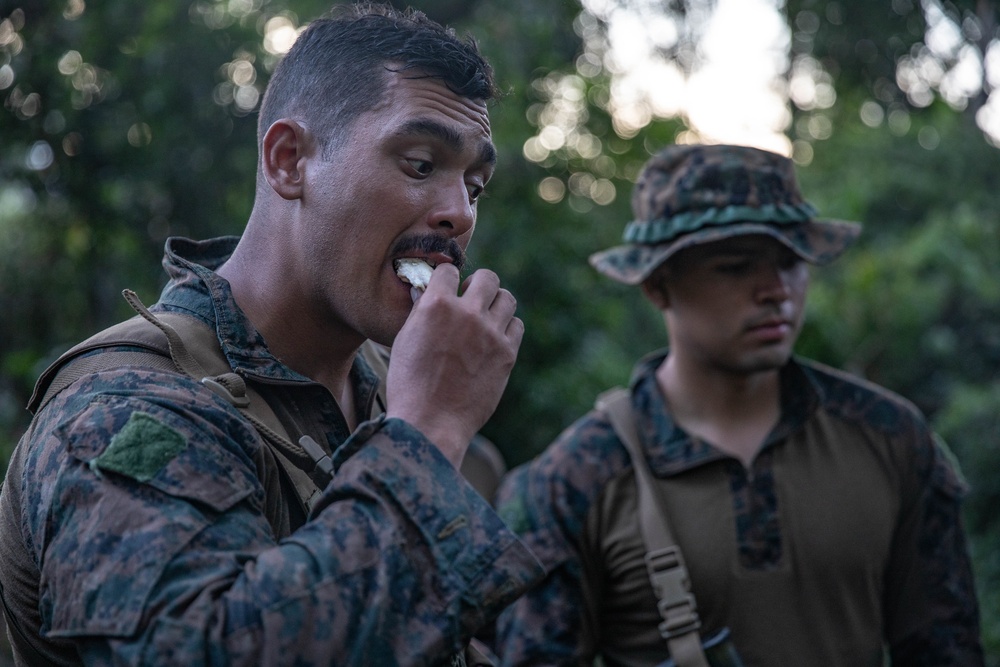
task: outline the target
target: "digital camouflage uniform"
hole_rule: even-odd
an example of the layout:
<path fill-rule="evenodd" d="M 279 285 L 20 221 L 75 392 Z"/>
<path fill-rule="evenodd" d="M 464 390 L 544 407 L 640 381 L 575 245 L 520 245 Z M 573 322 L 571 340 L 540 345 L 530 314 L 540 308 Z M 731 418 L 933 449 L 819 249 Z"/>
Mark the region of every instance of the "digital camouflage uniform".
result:
<path fill-rule="evenodd" d="M 977 607 L 968 553 L 959 513 L 964 485 L 916 410 L 896 395 L 818 364 L 795 359 L 782 372 L 783 415 L 750 468 L 675 425 L 652 374 L 665 355 L 661 352 L 641 361 L 632 379 L 632 400 L 643 450 L 668 499 L 672 529 L 685 558 L 705 637 L 726 626 L 746 666 L 881 667 L 884 640 L 890 647 L 894 667 L 982 666 Z M 497 648 L 503 665 L 589 664 L 600 653 L 606 665 L 654 666 L 667 658 L 666 644 L 656 629 L 661 620 L 644 563 L 632 466 L 627 451 L 604 414 L 594 410 L 569 427 L 538 459 L 513 470 L 502 483 L 497 500 L 501 515 L 546 566 L 547 578 L 500 615 Z"/>
<path fill-rule="evenodd" d="M 945 452 L 916 409 L 900 397 L 870 383 L 802 359 L 791 359 L 779 370 L 781 415 L 749 466 L 676 425 L 654 375 L 668 353 L 660 351 L 637 364 L 631 383 L 631 411 L 662 508 L 685 563 L 704 638 L 727 627 L 745 665 L 757 667 L 881 667 L 886 651 L 895 667 L 981 667 L 977 603 L 959 505 L 966 489 Z M 504 665 L 590 664 L 599 654 L 608 667 L 657 665 L 668 658 L 667 643 L 657 628 L 661 619 L 646 566 L 633 465 L 604 411 L 595 409 L 568 428 L 541 456 L 509 473 L 496 496 L 501 514 L 546 566 L 547 578 L 500 615 L 496 646 Z M 627 285 L 639 285 L 676 253 L 692 246 L 744 235 L 767 235 L 812 264 L 824 264 L 838 257 L 861 233 L 857 223 L 820 219 L 799 192 L 791 159 L 745 146 L 673 145 L 652 156 L 639 175 L 631 200 L 635 219 L 625 227 L 624 244 L 592 255 L 589 262 L 604 275 Z"/>
<path fill-rule="evenodd" d="M 18 616 L 21 628 L 45 637 L 33 647 L 56 664 L 218 665 L 448 665 L 475 633 L 540 575 L 536 560 L 431 442 L 403 421 L 379 418 L 364 422 L 352 435 L 330 392 L 277 361 L 233 300 L 227 283 L 213 272 L 234 250 L 235 237 L 197 243 L 179 238 L 168 241 L 164 265 L 171 279 L 154 311 L 188 312 L 215 328 L 230 365 L 262 394 L 294 438 L 308 433 L 331 453 L 337 472 L 306 520 L 292 489 L 263 484 L 257 473 L 263 443 L 254 428 L 218 394 L 188 377 L 155 369 L 127 367 L 83 377 L 60 393 L 36 416 L 16 451 L 10 468 L 21 473 L 6 480 L 0 505 L 1 578 L 8 605 L 33 612 Z M 378 379 L 362 360 L 351 370 L 359 421 L 368 419 Z M 39 658 L 26 649 L 20 657 L 34 665 Z"/>

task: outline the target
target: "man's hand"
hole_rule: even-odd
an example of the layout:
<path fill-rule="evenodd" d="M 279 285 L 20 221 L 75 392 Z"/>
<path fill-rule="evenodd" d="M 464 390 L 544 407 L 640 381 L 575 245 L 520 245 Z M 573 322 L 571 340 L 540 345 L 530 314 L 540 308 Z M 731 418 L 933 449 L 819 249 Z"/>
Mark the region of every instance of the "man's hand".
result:
<path fill-rule="evenodd" d="M 425 292 L 417 301 L 393 345 L 387 383 L 387 416 L 405 420 L 434 442 L 457 468 L 461 463 L 471 439 L 493 413 L 508 381 L 524 332 L 523 322 L 515 316 L 516 300 L 507 290 L 501 288 L 497 275 L 489 270 L 478 270 L 465 281 L 462 295 L 458 296 L 459 272 L 452 264 L 442 264 L 436 268 Z"/>

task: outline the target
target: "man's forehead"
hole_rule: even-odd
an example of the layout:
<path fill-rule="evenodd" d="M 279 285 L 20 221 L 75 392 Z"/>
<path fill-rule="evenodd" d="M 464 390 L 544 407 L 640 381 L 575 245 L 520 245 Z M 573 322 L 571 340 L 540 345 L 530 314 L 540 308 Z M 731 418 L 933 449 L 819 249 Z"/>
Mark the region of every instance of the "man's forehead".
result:
<path fill-rule="evenodd" d="M 413 107 L 434 109 L 457 120 L 475 123 L 487 137 L 491 136 L 491 127 L 486 101 L 465 97 L 452 91 L 442 79 L 422 74 L 419 70 L 394 71 L 390 70 L 385 73 L 386 81 L 384 94 L 380 106 L 396 106 L 409 102 Z"/>

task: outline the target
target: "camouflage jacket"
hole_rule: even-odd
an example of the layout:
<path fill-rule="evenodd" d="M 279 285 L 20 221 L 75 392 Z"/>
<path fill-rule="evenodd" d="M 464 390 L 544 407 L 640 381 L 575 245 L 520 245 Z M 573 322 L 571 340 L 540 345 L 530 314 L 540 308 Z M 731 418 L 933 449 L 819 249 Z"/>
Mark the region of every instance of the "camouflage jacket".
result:
<path fill-rule="evenodd" d="M 540 576 L 538 563 L 485 502 L 423 435 L 399 419 L 366 419 L 378 379 L 360 358 L 352 371 L 361 425 L 353 434 L 328 391 L 278 362 L 233 300 L 227 284 L 213 271 L 231 254 L 235 237 L 199 242 L 169 239 L 164 264 L 171 279 L 154 309 L 189 313 L 214 326 L 231 365 L 258 388 L 279 415 L 293 414 L 332 455 L 337 471 L 320 500 L 281 536 L 267 518 L 269 506 L 298 502 L 289 488 L 264 487 L 258 475 L 259 434 L 235 409 L 208 388 L 185 376 L 148 368 L 124 367 L 84 376 L 55 396 L 36 416 L 18 446 L 10 469 L 21 473 L 6 480 L 0 504 L 1 581 L 6 601 L 30 612 L 18 618 L 22 630 L 41 639 L 20 653 L 32 665 L 41 655 L 56 664 L 129 665 L 447 665 L 476 632 Z"/>
<path fill-rule="evenodd" d="M 745 664 L 759 666 L 881 667 L 886 653 L 894 667 L 982 666 L 978 610 L 966 540 L 960 519 L 960 502 L 966 490 L 946 451 L 911 404 L 884 389 L 815 363 L 796 358 L 781 371 L 783 414 L 750 466 L 682 430 L 673 420 L 653 375 L 666 354 L 661 351 L 638 363 L 631 384 L 631 402 L 640 441 L 673 534 L 684 556 L 704 638 L 727 627 Z M 605 665 L 654 666 L 667 659 L 666 643 L 657 628 L 661 620 L 644 561 L 646 550 L 638 527 L 636 486 L 630 456 L 604 413 L 595 409 L 570 426 L 540 457 L 508 473 L 496 497 L 500 514 L 546 565 L 547 579 L 500 614 L 496 649 L 503 665 L 589 664 L 600 654 Z"/>

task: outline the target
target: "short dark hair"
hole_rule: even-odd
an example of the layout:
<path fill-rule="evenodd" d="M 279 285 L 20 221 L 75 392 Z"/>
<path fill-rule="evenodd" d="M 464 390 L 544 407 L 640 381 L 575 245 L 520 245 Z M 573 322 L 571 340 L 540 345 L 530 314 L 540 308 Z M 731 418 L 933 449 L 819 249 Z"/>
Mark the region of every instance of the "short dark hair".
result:
<path fill-rule="evenodd" d="M 480 53 L 474 38 L 459 39 L 452 30 L 430 19 L 421 12 L 410 9 L 402 11 L 381 3 L 356 3 L 337 6 L 325 16 L 312 22 L 300 35 L 273 73 L 262 102 L 258 122 L 258 146 L 271 124 L 282 117 L 297 117 L 308 121 L 326 149 L 342 141 L 358 116 L 378 104 L 386 88 L 385 71 L 412 71 L 414 76 L 439 79 L 454 93 L 466 98 L 485 102 L 498 96 L 491 66 Z"/>

